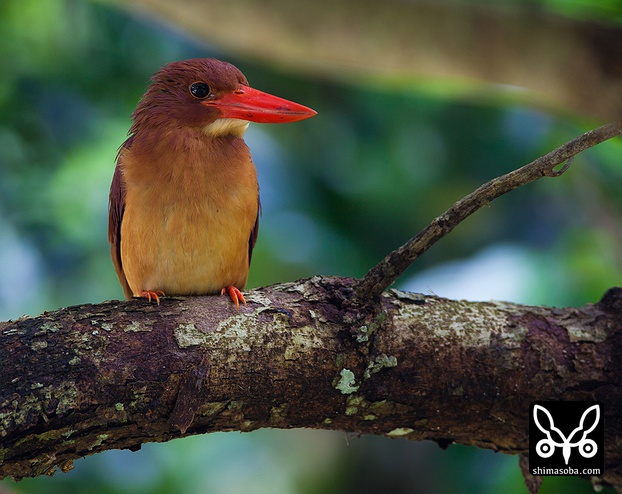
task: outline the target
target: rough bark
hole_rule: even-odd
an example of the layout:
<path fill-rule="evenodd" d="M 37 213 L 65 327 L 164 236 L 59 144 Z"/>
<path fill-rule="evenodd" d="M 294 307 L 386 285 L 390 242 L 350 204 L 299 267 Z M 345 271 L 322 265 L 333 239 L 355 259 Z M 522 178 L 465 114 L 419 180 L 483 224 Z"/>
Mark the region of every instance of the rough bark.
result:
<path fill-rule="evenodd" d="M 602 484 L 622 487 L 622 365 L 622 288 L 610 289 L 599 303 L 578 308 L 553 309 L 501 302 L 471 303 L 390 290 L 370 305 L 352 305 L 355 279 L 316 278 L 254 290 L 247 294 L 248 306 L 237 312 L 225 297 L 164 298 L 160 306 L 141 300 L 79 306 L 0 324 L 0 476 L 27 477 L 71 468 L 72 460 L 103 450 L 121 448 L 138 449 L 143 442 L 165 441 L 186 435 L 218 431 L 305 427 L 437 441 L 442 446 L 455 441 L 516 455 L 528 452 L 528 406 L 533 400 L 600 400 L 604 404 L 606 463 Z"/>

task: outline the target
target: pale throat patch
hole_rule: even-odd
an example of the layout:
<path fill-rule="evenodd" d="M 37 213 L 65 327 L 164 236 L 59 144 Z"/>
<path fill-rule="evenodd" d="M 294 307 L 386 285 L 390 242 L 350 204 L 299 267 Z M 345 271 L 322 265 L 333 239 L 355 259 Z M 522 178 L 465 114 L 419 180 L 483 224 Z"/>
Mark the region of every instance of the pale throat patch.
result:
<path fill-rule="evenodd" d="M 249 123 L 248 121 L 244 120 L 228 118 L 221 118 L 203 127 L 203 132 L 208 135 L 213 137 L 229 135 L 234 135 L 239 137 L 243 136 L 248 127 Z"/>

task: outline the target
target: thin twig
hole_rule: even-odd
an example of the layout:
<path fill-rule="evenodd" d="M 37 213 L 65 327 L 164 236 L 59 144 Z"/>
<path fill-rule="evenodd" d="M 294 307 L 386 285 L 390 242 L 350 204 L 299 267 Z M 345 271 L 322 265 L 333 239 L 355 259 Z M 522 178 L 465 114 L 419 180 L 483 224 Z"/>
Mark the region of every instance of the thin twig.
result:
<path fill-rule="evenodd" d="M 457 202 L 443 214 L 436 218 L 425 228 L 403 245 L 389 254 L 366 274 L 355 286 L 355 296 L 359 301 L 370 300 L 378 296 L 396 280 L 417 258 L 469 216 L 495 199 L 519 187 L 543 177 L 558 177 L 568 169 L 575 155 L 622 133 L 620 122 L 612 122 L 584 134 L 528 164 L 518 169 L 490 181 Z M 555 167 L 566 161 L 558 171 Z"/>

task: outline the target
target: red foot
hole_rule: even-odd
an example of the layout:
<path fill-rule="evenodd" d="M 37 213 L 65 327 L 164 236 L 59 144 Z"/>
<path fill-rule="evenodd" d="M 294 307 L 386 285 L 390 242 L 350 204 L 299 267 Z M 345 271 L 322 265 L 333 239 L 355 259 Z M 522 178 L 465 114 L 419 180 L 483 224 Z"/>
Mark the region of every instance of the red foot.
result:
<path fill-rule="evenodd" d="M 233 285 L 230 285 L 221 289 L 221 295 L 227 293 L 231 299 L 233 303 L 235 303 L 237 309 L 239 310 L 239 303 L 241 302 L 246 305 L 245 299 L 241 291 Z"/>
<path fill-rule="evenodd" d="M 157 303 L 157 305 L 160 305 L 160 296 L 164 296 L 165 295 L 163 291 L 159 290 L 155 291 L 148 290 L 144 290 L 140 293 L 139 297 L 143 298 L 147 298 L 149 303 L 150 303 L 153 298 Z"/>

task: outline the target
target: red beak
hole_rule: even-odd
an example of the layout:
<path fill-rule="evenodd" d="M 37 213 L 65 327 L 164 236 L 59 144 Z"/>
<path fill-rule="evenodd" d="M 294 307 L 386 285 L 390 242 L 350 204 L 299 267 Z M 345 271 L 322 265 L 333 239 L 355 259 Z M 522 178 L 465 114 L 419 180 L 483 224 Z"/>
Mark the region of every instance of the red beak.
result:
<path fill-rule="evenodd" d="M 309 118 L 318 114 L 313 110 L 304 106 L 252 88 L 248 86 L 241 86 L 240 88 L 217 99 L 204 101 L 203 105 L 217 107 L 222 113 L 222 118 L 231 118 L 261 123 L 280 123 L 293 122 Z"/>

